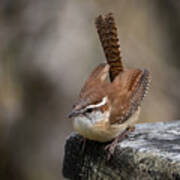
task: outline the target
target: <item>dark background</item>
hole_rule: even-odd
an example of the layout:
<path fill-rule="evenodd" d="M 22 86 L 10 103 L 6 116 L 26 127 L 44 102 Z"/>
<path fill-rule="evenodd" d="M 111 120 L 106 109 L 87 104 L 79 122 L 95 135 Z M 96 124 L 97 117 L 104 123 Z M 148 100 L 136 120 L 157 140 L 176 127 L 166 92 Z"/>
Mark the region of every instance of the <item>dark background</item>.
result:
<path fill-rule="evenodd" d="M 85 80 L 94 67 L 105 60 L 103 52 L 99 42 L 94 23 L 94 18 L 102 13 L 113 12 L 117 23 L 123 56 L 124 62 L 128 67 L 148 68 L 152 74 L 152 83 L 150 92 L 143 104 L 144 108 L 141 113 L 140 122 L 149 122 L 178 120 L 180 116 L 180 79 L 180 2 L 176 0 L 169 1 L 151 0 L 141 0 L 137 1 L 131 0 L 94 0 L 90 1 L 78 0 L 1 0 L 0 5 L 0 179 L 7 180 L 58 180 L 62 179 L 61 171 L 63 158 L 63 150 L 66 137 L 72 132 L 72 120 L 67 119 L 67 114 L 71 109 L 72 105 L 76 100 L 79 92 Z"/>

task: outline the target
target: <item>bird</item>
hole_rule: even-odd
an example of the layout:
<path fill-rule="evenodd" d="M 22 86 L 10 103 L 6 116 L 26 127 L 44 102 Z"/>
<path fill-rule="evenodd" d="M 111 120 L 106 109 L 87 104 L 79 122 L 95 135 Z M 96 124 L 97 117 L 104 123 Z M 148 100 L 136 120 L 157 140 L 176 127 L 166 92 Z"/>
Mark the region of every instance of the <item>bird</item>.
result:
<path fill-rule="evenodd" d="M 77 102 L 73 106 L 73 108 L 68 118 L 73 118 L 73 126 L 75 131 L 87 139 L 104 143 L 105 142 L 110 142 L 105 148 L 112 155 L 118 141 L 130 132 L 134 131 L 135 127 L 134 127 L 138 120 L 141 109 L 142 102 L 148 91 L 151 79 L 150 73 L 147 69 L 131 68 L 127 68 L 123 65 L 116 25 L 112 12 L 105 15 L 99 15 L 95 20 L 96 29 L 107 61 L 98 65 L 92 72 L 85 82 L 80 92 Z"/>

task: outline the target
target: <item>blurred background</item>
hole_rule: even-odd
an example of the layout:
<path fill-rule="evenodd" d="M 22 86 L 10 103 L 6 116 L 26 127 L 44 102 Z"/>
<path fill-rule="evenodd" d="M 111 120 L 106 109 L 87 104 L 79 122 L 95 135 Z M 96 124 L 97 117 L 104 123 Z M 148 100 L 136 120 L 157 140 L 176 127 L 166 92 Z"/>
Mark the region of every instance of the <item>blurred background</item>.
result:
<path fill-rule="evenodd" d="M 140 122 L 172 121 L 180 119 L 180 82 L 180 1 L 141 0 L 137 1 L 131 0 L 94 0 L 90 1 L 78 0 L 69 0 L 65 1 L 61 0 L 1 0 L 0 13 L 0 179 L 7 180 L 58 180 L 63 179 L 61 174 L 65 140 L 68 135 L 73 131 L 72 126 L 72 120 L 68 119 L 67 116 L 71 109 L 72 105 L 76 100 L 80 90 L 85 80 L 94 67 L 105 60 L 105 58 L 96 31 L 94 23 L 95 17 L 102 13 L 113 12 L 117 23 L 123 58 L 127 67 L 148 68 L 152 74 L 152 83 L 150 92 L 144 102 Z"/>

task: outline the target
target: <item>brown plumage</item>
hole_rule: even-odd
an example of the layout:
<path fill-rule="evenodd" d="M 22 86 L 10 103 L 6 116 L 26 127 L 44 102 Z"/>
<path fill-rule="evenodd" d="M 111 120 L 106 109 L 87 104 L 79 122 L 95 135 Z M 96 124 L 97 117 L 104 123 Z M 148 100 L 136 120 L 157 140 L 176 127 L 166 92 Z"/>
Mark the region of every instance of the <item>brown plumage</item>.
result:
<path fill-rule="evenodd" d="M 127 70 L 117 76 L 109 90 L 109 95 L 112 106 L 111 114 L 110 116 L 110 120 L 111 124 L 118 123 L 122 123 L 126 121 L 138 108 L 140 106 L 144 96 L 146 94 L 148 85 L 149 83 L 149 72 L 146 70 L 143 71 L 139 69 L 130 69 L 132 70 Z"/>
<path fill-rule="evenodd" d="M 76 109 L 81 109 L 91 104 L 96 104 L 102 100 L 102 97 L 106 96 L 106 93 L 105 88 L 106 90 L 108 85 L 105 81 L 109 74 L 109 65 L 105 63 L 103 63 L 101 64 L 93 70 L 89 77 L 86 81 L 82 89 L 81 90 L 79 97 L 77 104 L 76 102 L 77 106 Z"/>
<path fill-rule="evenodd" d="M 119 73 L 120 71 L 121 73 L 124 69 L 122 62 L 122 57 L 121 59 L 120 51 L 119 47 L 120 47 L 117 33 L 117 29 L 114 18 L 112 14 L 113 13 L 110 13 L 104 16 L 101 15 L 96 18 L 95 22 L 98 34 L 107 60 L 107 62 L 110 66 L 110 78 L 112 82 Z"/>
<path fill-rule="evenodd" d="M 107 63 L 101 64 L 95 68 L 86 81 L 80 93 L 77 103 L 74 105 L 73 110 L 69 116 L 75 118 L 73 122 L 74 128 L 75 130 L 85 137 L 89 139 L 98 141 L 103 142 L 109 141 L 117 137 L 124 136 L 126 130 L 134 126 L 135 123 L 137 122 L 140 111 L 140 107 L 144 97 L 147 92 L 148 87 L 150 80 L 150 75 L 148 70 L 134 69 L 136 68 L 130 69 L 124 68 L 122 61 L 121 54 L 120 56 L 119 41 L 117 35 L 117 30 L 114 19 L 111 13 L 104 16 L 101 15 L 97 17 L 95 22 L 96 26 L 102 46 L 106 55 Z M 108 76 L 110 76 L 110 81 L 106 81 Z M 113 145 L 112 148 L 110 146 L 110 151 L 113 152 Z"/>
<path fill-rule="evenodd" d="M 103 97 L 108 96 L 108 103 L 105 105 L 111 106 L 110 120 L 108 121 L 112 124 L 116 123 L 120 124 L 127 120 L 137 109 L 140 106 L 144 96 L 146 93 L 149 82 L 149 72 L 146 70 L 135 69 L 125 70 L 116 77 L 113 82 L 107 82 L 106 79 L 109 73 L 109 65 L 105 63 L 101 64 L 94 70 L 86 81 L 80 93 L 79 99 L 76 105 L 76 110 L 82 109 L 87 106 L 91 104 L 97 104 L 101 101 Z M 96 108 L 97 111 L 100 108 Z M 103 108 L 106 110 L 108 108 Z"/>

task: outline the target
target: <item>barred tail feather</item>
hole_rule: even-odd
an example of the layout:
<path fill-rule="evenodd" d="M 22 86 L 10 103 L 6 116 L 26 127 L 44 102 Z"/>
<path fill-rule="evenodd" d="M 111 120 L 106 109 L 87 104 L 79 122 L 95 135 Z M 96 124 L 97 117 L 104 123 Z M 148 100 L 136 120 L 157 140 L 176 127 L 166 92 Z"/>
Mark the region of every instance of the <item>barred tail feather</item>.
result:
<path fill-rule="evenodd" d="M 112 82 L 114 79 L 119 73 L 120 72 L 124 70 L 122 62 L 122 59 L 120 55 L 120 51 L 119 47 L 120 47 L 117 33 L 117 29 L 114 18 L 112 14 L 113 13 L 110 13 L 104 16 L 101 15 L 97 17 L 95 22 L 97 30 L 102 46 L 104 50 L 107 61 L 110 66 L 110 78 Z"/>

